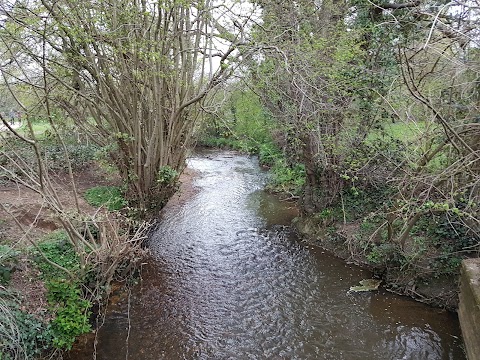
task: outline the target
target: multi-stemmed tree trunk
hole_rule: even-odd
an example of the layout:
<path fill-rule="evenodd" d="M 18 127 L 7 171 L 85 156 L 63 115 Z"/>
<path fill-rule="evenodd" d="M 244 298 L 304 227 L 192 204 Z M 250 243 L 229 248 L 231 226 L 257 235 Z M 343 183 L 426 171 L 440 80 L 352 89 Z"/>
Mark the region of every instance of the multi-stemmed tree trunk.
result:
<path fill-rule="evenodd" d="M 49 100 L 66 114 L 96 142 L 107 150 L 128 187 L 128 196 L 140 210 L 147 210 L 165 198 L 176 175 L 182 168 L 196 126 L 197 112 L 195 105 L 202 101 L 210 90 L 226 79 L 233 69 L 228 61 L 240 42 L 240 37 L 227 30 L 216 17 L 220 14 L 226 17 L 233 16 L 233 7 L 207 0 L 191 1 L 169 0 L 157 2 L 129 0 L 107 1 L 41 0 L 36 3 L 17 1 L 2 6 L 3 23 L 2 36 L 11 51 L 11 62 L 18 62 L 13 56 L 13 48 L 28 59 L 28 68 L 23 68 L 24 73 L 36 68 L 45 68 L 49 84 Z M 245 23 L 229 27 L 241 34 Z M 218 49 L 213 48 L 221 42 L 214 39 L 214 32 L 221 38 L 222 46 Z M 221 28 L 221 35 L 216 31 L 217 27 Z"/>

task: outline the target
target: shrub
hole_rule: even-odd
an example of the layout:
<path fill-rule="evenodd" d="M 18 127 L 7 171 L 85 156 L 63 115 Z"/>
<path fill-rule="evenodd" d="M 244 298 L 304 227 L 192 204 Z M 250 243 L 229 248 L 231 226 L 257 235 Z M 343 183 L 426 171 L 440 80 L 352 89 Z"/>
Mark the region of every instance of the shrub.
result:
<path fill-rule="evenodd" d="M 3 291 L 0 295 L 0 359 L 9 359 L 22 358 L 29 359 L 37 357 L 41 355 L 50 348 L 53 340 L 52 334 L 48 326 L 32 315 L 22 312 L 19 308 L 19 301 L 11 294 Z"/>
<path fill-rule="evenodd" d="M 285 158 L 281 157 L 277 158 L 270 170 L 271 175 L 267 187 L 270 190 L 277 192 L 284 192 L 298 195 L 300 192 L 305 182 L 305 169 L 303 165 L 299 164 L 290 167 Z"/>
<path fill-rule="evenodd" d="M 41 155 L 50 170 L 57 171 L 63 171 L 67 170 L 67 159 L 62 145 L 56 141 L 50 140 L 41 140 L 40 145 Z M 95 157 L 95 153 L 98 147 L 92 144 L 81 144 L 73 142 L 66 144 L 67 153 L 72 167 L 75 170 L 81 169 L 88 165 Z M 4 149 L 5 154 L 15 160 L 20 159 L 29 167 L 37 169 L 37 161 L 36 156 L 29 145 L 18 141 L 9 141 L 8 145 L 8 149 Z M 4 156 L 2 159 L 6 168 L 10 169 L 20 175 L 18 168 Z"/>
<path fill-rule="evenodd" d="M 169 185 L 173 184 L 175 180 L 178 176 L 178 172 L 174 169 L 167 165 L 162 167 L 161 167 L 159 171 L 158 172 L 156 182 L 162 185 Z"/>
<path fill-rule="evenodd" d="M 53 345 L 58 348 L 63 349 L 71 349 L 76 337 L 90 331 L 91 327 L 89 320 L 92 305 L 90 301 L 83 299 L 82 293 L 79 285 L 74 282 L 62 280 L 52 280 L 47 282 L 48 293 L 47 297 L 52 310 L 56 313 L 55 319 L 51 322 L 50 327 L 53 338 Z"/>

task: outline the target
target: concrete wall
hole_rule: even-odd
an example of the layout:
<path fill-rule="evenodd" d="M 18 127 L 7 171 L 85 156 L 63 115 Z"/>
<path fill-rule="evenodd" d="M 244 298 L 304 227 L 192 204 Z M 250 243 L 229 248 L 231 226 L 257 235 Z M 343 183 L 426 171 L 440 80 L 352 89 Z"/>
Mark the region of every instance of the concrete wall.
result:
<path fill-rule="evenodd" d="M 469 259 L 462 262 L 460 297 L 458 313 L 468 359 L 471 360 L 480 360 L 480 259 Z"/>

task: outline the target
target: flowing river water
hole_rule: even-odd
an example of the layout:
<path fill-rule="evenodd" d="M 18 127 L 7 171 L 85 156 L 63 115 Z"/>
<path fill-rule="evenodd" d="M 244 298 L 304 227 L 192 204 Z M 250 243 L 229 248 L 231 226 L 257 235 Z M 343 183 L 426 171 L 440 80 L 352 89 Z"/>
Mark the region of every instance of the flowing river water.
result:
<path fill-rule="evenodd" d="M 369 293 L 348 293 L 349 288 L 370 275 L 367 271 L 345 263 L 321 250 L 300 241 L 289 226 L 295 210 L 262 191 L 267 177 L 254 158 L 230 152 L 211 151 L 189 158 L 188 165 L 199 173 L 194 183 L 198 191 L 185 203 L 170 209 L 151 238 L 150 246 L 156 261 L 145 269 L 141 283 L 132 289 L 132 294 L 110 307 L 104 324 L 98 334 L 97 359 L 342 359 L 350 360 L 429 359 L 465 359 L 457 317 L 451 313 L 428 307 L 417 302 L 381 291 Z M 74 359 L 92 359 L 91 351 L 72 353 Z"/>

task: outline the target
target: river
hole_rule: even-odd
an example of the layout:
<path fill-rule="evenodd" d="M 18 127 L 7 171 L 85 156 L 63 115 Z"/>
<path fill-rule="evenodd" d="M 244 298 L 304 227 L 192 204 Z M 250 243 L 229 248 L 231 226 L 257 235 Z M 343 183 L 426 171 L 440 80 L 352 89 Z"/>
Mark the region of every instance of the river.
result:
<path fill-rule="evenodd" d="M 328 359 L 336 360 L 439 359 L 465 359 L 458 320 L 455 314 L 426 306 L 407 298 L 393 295 L 382 291 L 367 293 L 348 293 L 349 288 L 370 277 L 370 273 L 355 266 L 349 265 L 317 248 L 300 241 L 289 226 L 295 211 L 291 206 L 262 191 L 267 174 L 259 168 L 256 158 L 223 151 L 208 151 L 190 158 L 187 165 L 198 173 L 194 184 L 198 191 L 186 203 L 170 208 L 150 240 L 150 248 L 156 260 L 144 270 L 140 284 L 133 288 L 131 295 L 110 306 L 106 320 L 98 334 L 97 359 Z M 71 353 L 74 359 L 92 359 L 91 351 Z"/>

